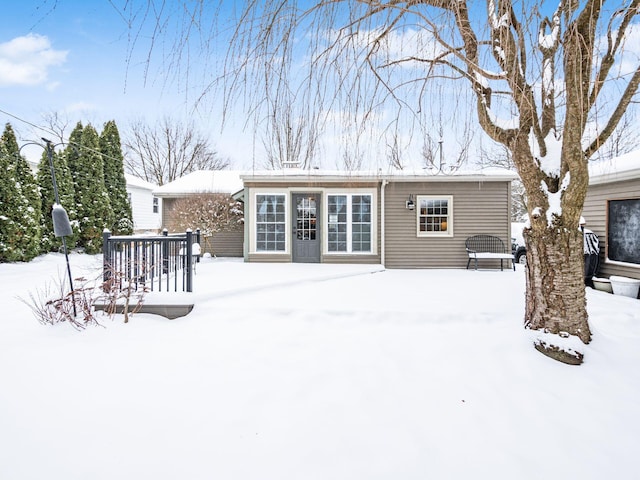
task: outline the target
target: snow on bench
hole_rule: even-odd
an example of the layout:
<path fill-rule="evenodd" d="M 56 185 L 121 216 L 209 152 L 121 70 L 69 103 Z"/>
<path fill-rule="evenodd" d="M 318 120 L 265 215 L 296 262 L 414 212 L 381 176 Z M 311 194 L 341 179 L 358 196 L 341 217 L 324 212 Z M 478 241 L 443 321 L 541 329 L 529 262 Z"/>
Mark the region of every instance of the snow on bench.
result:
<path fill-rule="evenodd" d="M 514 272 L 515 270 L 515 260 L 512 253 L 508 253 L 502 240 L 498 237 L 484 234 L 475 235 L 466 239 L 465 245 L 468 256 L 467 268 L 468 270 L 471 260 L 474 260 L 476 271 L 478 268 L 478 260 L 500 260 L 501 271 L 503 268 L 503 260 L 511 260 Z"/>

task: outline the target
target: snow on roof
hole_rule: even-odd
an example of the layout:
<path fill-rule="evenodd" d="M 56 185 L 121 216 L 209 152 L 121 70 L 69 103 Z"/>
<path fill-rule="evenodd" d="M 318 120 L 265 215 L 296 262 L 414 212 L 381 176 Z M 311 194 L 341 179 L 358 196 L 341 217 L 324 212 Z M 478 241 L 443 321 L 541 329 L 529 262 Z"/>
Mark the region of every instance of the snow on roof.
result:
<path fill-rule="evenodd" d="M 240 172 L 228 170 L 199 170 L 188 174 L 174 181 L 154 189 L 154 195 L 161 197 L 170 197 L 202 193 L 235 193 L 243 188 Z"/>
<path fill-rule="evenodd" d="M 154 188 L 153 193 L 159 197 L 173 197 L 201 193 L 227 193 L 232 194 L 242 190 L 244 181 L 276 181 L 289 182 L 314 180 L 329 182 L 333 181 L 342 182 L 349 179 L 356 181 L 372 181 L 391 180 L 414 181 L 509 181 L 517 178 L 516 174 L 508 170 L 495 168 L 462 172 L 458 171 L 449 175 L 431 173 L 427 170 L 422 169 L 414 170 L 396 170 L 385 172 L 379 171 L 352 171 L 286 168 L 281 170 L 240 171 L 222 170 L 207 171 L 203 170 L 196 171 L 167 184 Z"/>
<path fill-rule="evenodd" d="M 604 160 L 590 163 L 589 168 L 590 180 L 589 184 L 600 184 L 640 178 L 640 150 L 636 150 L 610 160 Z"/>
<path fill-rule="evenodd" d="M 274 181 L 303 181 L 308 180 L 343 181 L 350 179 L 354 181 L 379 181 L 383 180 L 394 181 L 432 181 L 436 182 L 459 181 L 508 181 L 516 179 L 517 175 L 513 172 L 505 169 L 495 168 L 476 170 L 457 171 L 450 174 L 440 174 L 424 169 L 394 170 L 384 171 L 380 170 L 348 171 L 313 169 L 309 170 L 288 168 L 281 170 L 267 170 L 246 172 L 240 176 L 245 181 L 269 180 Z"/>
<path fill-rule="evenodd" d="M 154 190 L 157 186 L 157 185 L 146 181 L 140 178 L 130 174 L 125 174 L 126 184 L 131 187 L 135 187 L 148 190 Z"/>

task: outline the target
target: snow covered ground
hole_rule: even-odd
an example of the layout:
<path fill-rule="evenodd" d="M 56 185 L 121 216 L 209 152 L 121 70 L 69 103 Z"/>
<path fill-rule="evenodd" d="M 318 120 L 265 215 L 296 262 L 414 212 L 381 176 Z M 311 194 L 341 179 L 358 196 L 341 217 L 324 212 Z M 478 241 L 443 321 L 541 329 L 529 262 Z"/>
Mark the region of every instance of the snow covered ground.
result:
<path fill-rule="evenodd" d="M 197 268 L 194 312 L 173 322 L 153 315 L 137 315 L 126 325 L 120 316 L 80 333 L 65 325 L 40 326 L 17 296 L 26 298 L 53 278 L 64 275 L 64 256 L 50 255 L 26 264 L 0 264 L 0 478 L 10 480 L 136 480 L 257 479 L 261 480 L 476 479 L 637 479 L 640 445 L 640 301 L 589 290 L 587 296 L 594 341 L 584 348 L 585 362 L 580 368 L 556 363 L 533 350 L 531 333 L 522 329 L 524 278 L 521 265 L 517 271 L 415 270 L 384 270 L 379 266 L 245 264 L 235 260 L 205 260 Z M 73 275 L 95 275 L 102 258 L 72 254 Z"/>

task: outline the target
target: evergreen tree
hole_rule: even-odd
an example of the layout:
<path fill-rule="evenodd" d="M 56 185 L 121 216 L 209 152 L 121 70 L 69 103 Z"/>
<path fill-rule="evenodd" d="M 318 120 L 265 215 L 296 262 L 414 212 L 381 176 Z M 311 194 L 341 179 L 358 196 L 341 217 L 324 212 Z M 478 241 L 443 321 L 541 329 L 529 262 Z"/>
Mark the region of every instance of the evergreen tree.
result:
<path fill-rule="evenodd" d="M 41 247 L 42 252 L 58 251 L 62 245 L 62 240 L 54 235 L 52 219 L 52 209 L 55 199 L 50 166 L 46 150 L 42 155 L 38 168 L 37 180 L 40 187 L 41 203 L 42 240 Z M 70 171 L 66 162 L 65 155 L 53 152 L 52 156 L 58 189 L 60 203 L 65 209 L 70 219 L 74 234 L 65 239 L 68 247 L 73 248 L 79 239 L 79 225 L 73 192 L 73 183 Z"/>
<path fill-rule="evenodd" d="M 77 164 L 75 160 L 76 152 L 72 153 L 68 151 L 73 149 L 73 143 L 67 149 L 68 153 L 74 160 L 74 164 L 68 162 L 74 182 L 74 197 L 80 225 L 80 236 L 79 243 L 87 253 L 96 253 L 100 251 L 102 246 L 102 234 L 104 229 L 111 227 L 113 220 L 113 212 L 105 186 L 102 156 L 99 150 L 99 135 L 91 125 L 87 125 L 82 131 L 79 152 L 77 152 Z"/>
<path fill-rule="evenodd" d="M 3 144 L 0 141 L 0 170 L 2 173 L 0 176 L 0 262 L 8 262 L 17 261 L 19 256 L 15 245 L 19 234 L 19 225 L 15 220 L 15 207 L 19 194 L 15 180 L 10 174 L 11 166 L 10 158 Z"/>
<path fill-rule="evenodd" d="M 81 170 L 80 165 L 80 150 L 83 130 L 84 128 L 81 122 L 78 122 L 69 137 L 69 141 L 64 151 L 65 161 L 68 168 L 71 174 L 73 190 L 76 191 L 78 171 Z"/>
<path fill-rule="evenodd" d="M 7 173 L 8 178 L 13 176 L 18 194 L 17 203 L 12 206 L 15 210 L 15 219 L 20 228 L 19 234 L 15 241 L 16 252 L 20 261 L 28 261 L 40 254 L 40 217 L 41 213 L 40 198 L 36 182 L 26 159 L 20 155 L 18 143 L 11 124 L 7 123 L 0 141 L 4 146 L 9 162 Z"/>
<path fill-rule="evenodd" d="M 124 168 L 124 162 L 120 137 L 115 121 L 112 120 L 106 123 L 100 137 L 100 151 L 103 156 L 104 180 L 106 189 L 109 195 L 110 200 L 114 215 L 114 221 L 110 229 L 115 235 L 130 235 L 133 231 L 132 212 L 126 189 L 126 182 Z"/>

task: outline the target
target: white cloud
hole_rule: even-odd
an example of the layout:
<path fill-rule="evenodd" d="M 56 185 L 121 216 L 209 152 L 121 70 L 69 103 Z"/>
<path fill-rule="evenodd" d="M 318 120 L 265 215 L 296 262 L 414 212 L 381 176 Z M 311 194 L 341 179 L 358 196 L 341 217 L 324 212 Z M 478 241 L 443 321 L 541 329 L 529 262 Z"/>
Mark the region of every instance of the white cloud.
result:
<path fill-rule="evenodd" d="M 46 82 L 48 78 L 49 70 L 53 67 L 61 65 L 65 62 L 68 52 L 60 50 L 54 50 L 49 39 L 45 36 L 34 34 L 28 34 L 0 44 L 0 87 L 23 85 L 29 86 L 42 84 Z"/>
<path fill-rule="evenodd" d="M 96 110 L 96 105 L 91 103 L 83 102 L 79 102 L 68 105 L 64 110 L 68 113 L 84 112 Z"/>

